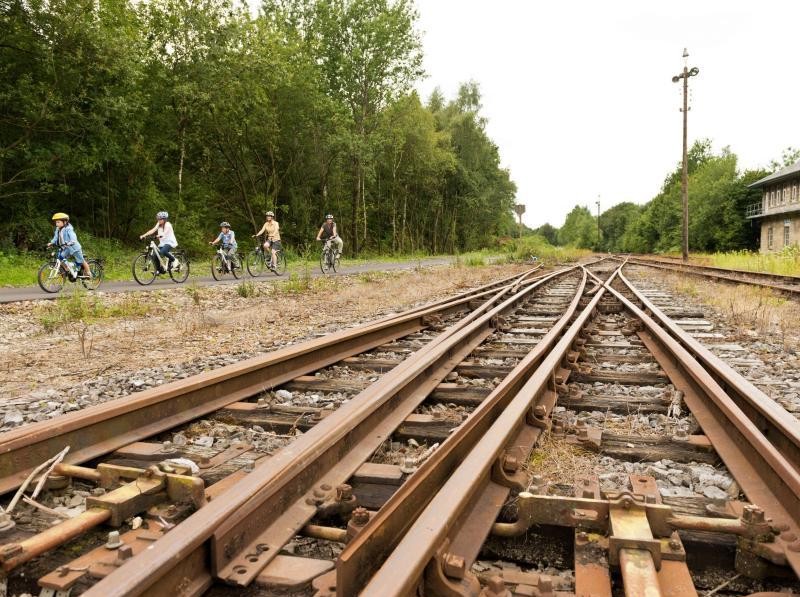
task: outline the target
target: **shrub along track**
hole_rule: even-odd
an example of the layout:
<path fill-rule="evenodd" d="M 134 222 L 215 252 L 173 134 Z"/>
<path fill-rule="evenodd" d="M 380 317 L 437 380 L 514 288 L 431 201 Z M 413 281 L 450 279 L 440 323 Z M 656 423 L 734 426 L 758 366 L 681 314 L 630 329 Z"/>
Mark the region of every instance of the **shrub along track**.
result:
<path fill-rule="evenodd" d="M 45 590 L 89 589 L 85 595 L 194 595 L 203 593 L 215 579 L 232 586 L 260 585 L 268 592 L 297 589 L 301 594 L 442 595 L 545 595 L 612 595 L 612 584 L 629 595 L 696 594 L 687 563 L 697 546 L 721 545 L 735 554 L 738 573 L 758 578 L 783 573 L 793 579 L 798 569 L 799 476 L 797 427 L 792 418 L 702 347 L 635 290 L 620 273 L 596 265 L 537 276 L 532 274 L 362 328 L 301 345 L 252 362 L 233 366 L 159 390 L 167 401 L 183 392 L 195 393 L 192 403 L 210 394 L 203 407 L 154 424 L 157 411 L 149 412 L 149 425 L 129 428 L 109 423 L 109 435 L 70 455 L 72 464 L 55 466 L 54 489 L 68 477 L 96 482 L 109 492 L 87 501 L 87 512 L 30 538 L 5 535 L 0 560 L 8 571 L 103 522 L 118 527 L 135 514 L 147 515 L 146 527 L 123 533 L 121 546 L 114 539 L 39 579 Z M 600 452 L 616 459 L 724 462 L 748 501 L 690 502 L 663 499 L 656 479 L 632 473 L 629 487 L 603 487 L 593 476 L 549 480 L 527 456 L 545 435 L 553 442 Z M 176 445 L 153 443 L 152 437 L 210 413 L 232 425 L 306 432 L 268 456 L 239 442 L 203 458 Z M 527 533 L 532 526 L 542 545 L 563 541 L 566 527 L 574 560 L 574 582 L 503 566 L 479 578 L 473 565 L 482 549 L 504 554 L 507 539 Z M 38 453 L 13 469 L 13 458 L 2 460 L 6 491 L 14 487 L 31 467 L 70 442 L 92 437 L 102 427 L 102 412 L 85 412 L 86 420 L 98 419 L 91 433 L 59 424 L 3 442 L 6 455 L 24 445 Z M 660 435 L 626 436 L 589 425 L 572 411 L 661 411 L 680 404 L 693 413 Z M 336 409 L 245 401 L 281 384 L 283 392 L 345 393 L 349 398 Z M 347 546 L 335 562 L 280 553 L 298 536 Z M 619 397 L 579 389 L 606 386 L 616 388 L 661 387 L 658 396 L 628 392 Z M 155 467 L 153 463 L 175 455 L 199 459 L 201 473 L 192 476 L 177 463 Z M 116 451 L 93 469 L 74 465 Z M 384 463 L 386 449 L 402 454 L 399 465 Z M 448 416 L 434 415 L 444 402 Z M 469 416 L 452 418 L 456 408 Z M 369 379 L 351 373 L 369 371 Z"/>

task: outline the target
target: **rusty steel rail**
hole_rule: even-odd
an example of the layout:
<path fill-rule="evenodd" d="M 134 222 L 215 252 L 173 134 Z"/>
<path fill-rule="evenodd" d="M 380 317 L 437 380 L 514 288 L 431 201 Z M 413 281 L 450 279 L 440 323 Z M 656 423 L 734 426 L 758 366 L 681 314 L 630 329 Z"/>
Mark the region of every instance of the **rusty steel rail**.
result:
<path fill-rule="evenodd" d="M 23 482 L 34 468 L 59 452 L 68 444 L 71 448 L 65 463 L 79 464 L 187 422 L 353 355 L 360 353 L 427 327 L 433 318 L 470 310 L 470 301 L 493 297 L 497 300 L 520 283 L 531 282 L 543 277 L 528 279 L 535 270 L 525 272 L 436 303 L 419 307 L 353 328 L 284 348 L 234 364 L 59 417 L 53 420 L 27 425 L 0 435 L 0 494 L 15 489 Z"/>
<path fill-rule="evenodd" d="M 401 486 L 371 520 L 347 546 L 336 562 L 336 580 L 337 594 L 341 596 L 358 594 L 433 496 L 437 493 L 453 471 L 485 433 L 509 403 L 520 391 L 529 376 L 541 363 L 563 332 L 576 312 L 586 286 L 586 273 L 584 269 L 583 277 L 567 310 L 534 348 L 519 362 L 511 373 L 496 387 L 405 484 Z M 506 474 L 513 479 L 525 455 L 510 454 L 506 466 Z M 541 404 L 539 410 L 531 413 L 531 420 L 543 424 L 550 415 L 551 404 Z"/>
<path fill-rule="evenodd" d="M 683 337 L 681 342 L 672 335 L 686 335 L 673 324 L 665 328 L 607 283 L 606 288 L 645 325 L 647 331 L 638 333 L 646 347 L 651 351 L 674 385 L 684 393 L 684 401 L 718 454 L 751 502 L 763 509 L 772 522 L 782 533 L 776 544 L 787 564 L 800 576 L 800 495 L 800 474 L 797 460 L 791 460 L 771 441 L 778 438 L 780 429 L 767 425 L 763 429 L 753 422 L 704 365 L 710 354 L 704 354 L 702 364 L 695 359 L 694 351 L 698 355 L 705 352 L 699 344 Z M 729 370 L 722 382 L 730 391 L 735 387 L 729 384 L 735 372 Z M 751 406 L 762 401 L 755 395 L 739 396 L 747 399 Z M 780 443 L 785 447 L 794 444 L 791 434 Z M 737 385 L 746 389 L 746 380 L 741 379 Z M 718 370 L 725 372 L 724 364 L 716 363 Z M 661 323 L 666 325 L 665 316 L 660 314 Z M 762 420 L 770 423 L 780 418 Z M 796 425 L 786 431 L 797 431 Z M 653 310 L 654 305 L 650 304 L 647 308 Z M 765 409 L 762 414 L 773 409 Z"/>
<path fill-rule="evenodd" d="M 412 594 L 423 576 L 437 594 L 477 594 L 480 590 L 475 577 L 467 573 L 512 488 L 519 487 L 519 481 L 504 464 L 512 453 L 521 454 L 524 460 L 546 426 L 544 419 L 538 419 L 539 415 L 550 412 L 555 404 L 557 376 L 566 377 L 562 366 L 580 332 L 606 292 L 605 287 L 600 287 L 589 302 L 537 368 L 493 422 L 479 442 L 450 474 L 443 486 L 425 507 L 363 589 L 360 595 L 376 597 L 401 596 Z M 618 269 L 611 274 L 609 281 L 617 275 Z"/>
<path fill-rule="evenodd" d="M 198 595 L 216 578 L 241 586 L 248 584 L 265 568 L 278 552 L 316 513 L 318 504 L 330 498 L 331 491 L 349 478 L 416 408 L 449 372 L 494 331 L 502 315 L 513 309 L 543 283 L 572 272 L 576 268 L 567 268 L 542 277 L 522 288 L 463 327 L 441 336 L 416 352 L 292 443 L 278 452 L 227 491 L 200 509 L 157 542 L 155 549 L 145 551 L 132 560 L 135 564 L 119 568 L 84 594 L 88 597 Z"/>
<path fill-rule="evenodd" d="M 792 415 L 743 376 L 714 354 L 700 342 L 674 322 L 643 294 L 621 273 L 619 279 L 663 328 L 685 348 L 692 354 L 726 391 L 736 404 L 761 431 L 769 442 L 779 450 L 784 457 L 800 471 L 800 424 Z"/>
<path fill-rule="evenodd" d="M 651 257 L 632 256 L 628 258 L 628 263 L 709 278 L 725 282 L 730 282 L 768 288 L 795 297 L 800 296 L 800 277 L 717 267 L 694 264 L 675 263 Z"/>

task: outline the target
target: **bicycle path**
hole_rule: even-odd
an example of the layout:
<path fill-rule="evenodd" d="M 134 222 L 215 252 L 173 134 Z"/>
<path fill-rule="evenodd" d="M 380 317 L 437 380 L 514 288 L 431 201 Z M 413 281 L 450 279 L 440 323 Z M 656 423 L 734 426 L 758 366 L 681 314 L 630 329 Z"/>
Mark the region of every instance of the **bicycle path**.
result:
<path fill-rule="evenodd" d="M 278 277 L 268 271 L 257 278 L 253 278 L 246 273 L 238 280 L 231 278 L 216 282 L 210 275 L 206 277 L 192 277 L 183 284 L 177 284 L 167 277 L 159 277 L 149 286 L 141 286 L 133 280 L 127 281 L 104 281 L 96 292 L 101 293 L 136 292 L 176 289 L 193 283 L 199 286 L 208 286 L 240 283 L 247 280 L 274 283 L 289 280 L 290 271 Z M 453 263 L 453 257 L 434 257 L 416 260 L 384 262 L 361 262 L 350 265 L 345 261 L 336 273 L 322 274 L 318 267 L 310 269 L 312 277 L 333 276 L 342 276 L 374 271 L 392 271 L 413 269 L 419 266 L 429 267 Z M 61 294 L 68 293 L 75 284 L 67 283 L 61 293 L 47 294 L 37 285 L 26 287 L 10 287 L 0 288 L 0 303 L 6 303 L 24 301 L 53 300 Z M 36 276 L 34 271 L 32 277 Z"/>

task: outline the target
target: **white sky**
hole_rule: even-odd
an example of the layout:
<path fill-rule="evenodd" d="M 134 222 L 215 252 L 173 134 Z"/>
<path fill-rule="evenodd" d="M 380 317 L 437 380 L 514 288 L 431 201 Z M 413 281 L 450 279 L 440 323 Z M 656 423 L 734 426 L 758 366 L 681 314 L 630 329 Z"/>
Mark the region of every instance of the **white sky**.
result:
<path fill-rule="evenodd" d="M 480 84 L 489 135 L 499 147 L 502 161 L 518 186 L 517 201 L 526 204 L 525 224 L 534 228 L 548 221 L 558 227 L 575 204 L 587 205 L 594 214 L 599 194 L 602 211 L 621 201 L 646 202 L 656 194 L 669 171 L 681 161 L 681 85 L 670 80 L 683 69 L 682 50 L 689 48 L 689 65 L 700 68 L 700 75 L 690 79 L 689 143 L 698 138 L 711 138 L 716 151 L 727 144 L 739 157 L 739 169 L 765 166 L 788 146 L 800 147 L 800 69 L 800 2 L 769 0 L 635 1 L 417 0 L 428 77 L 416 86 L 425 100 L 436 85 L 451 99 L 461 82 L 473 79 Z"/>

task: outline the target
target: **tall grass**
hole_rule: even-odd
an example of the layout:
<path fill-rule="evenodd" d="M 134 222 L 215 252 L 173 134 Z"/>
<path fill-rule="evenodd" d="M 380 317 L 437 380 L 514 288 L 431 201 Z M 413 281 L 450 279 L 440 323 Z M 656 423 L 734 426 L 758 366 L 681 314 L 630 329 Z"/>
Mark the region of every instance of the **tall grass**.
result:
<path fill-rule="evenodd" d="M 555 247 L 549 244 L 545 238 L 537 235 L 532 235 L 512 240 L 503 247 L 508 262 L 524 262 L 531 261 L 534 256 L 538 261 L 548 264 L 570 262 L 576 261 L 591 254 L 591 251 L 572 247 Z"/>
<path fill-rule="evenodd" d="M 718 267 L 771 273 L 781 275 L 800 276 L 800 249 L 796 246 L 789 246 L 778 252 L 762 254 L 748 251 L 736 251 L 720 253 L 692 255 L 693 258 L 697 257 L 704 263 Z"/>

